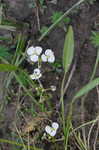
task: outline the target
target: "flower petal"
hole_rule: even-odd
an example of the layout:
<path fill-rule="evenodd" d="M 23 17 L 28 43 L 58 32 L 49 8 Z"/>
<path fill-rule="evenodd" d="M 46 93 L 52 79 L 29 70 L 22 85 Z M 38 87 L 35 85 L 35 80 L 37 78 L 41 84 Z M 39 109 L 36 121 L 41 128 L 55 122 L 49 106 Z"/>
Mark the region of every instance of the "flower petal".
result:
<path fill-rule="evenodd" d="M 49 134 L 52 132 L 52 128 L 51 127 L 47 125 L 45 128 L 45 131 Z"/>
<path fill-rule="evenodd" d="M 34 74 L 35 74 L 39 75 L 41 72 L 39 68 L 35 68 L 37 69 L 34 69 Z"/>
<path fill-rule="evenodd" d="M 54 52 L 50 49 L 48 49 L 45 51 L 45 55 L 48 56 L 52 55 L 53 53 Z"/>
<path fill-rule="evenodd" d="M 34 53 L 35 49 L 32 45 L 31 48 L 30 46 L 27 50 L 27 54 L 29 55 L 32 55 Z"/>
<path fill-rule="evenodd" d="M 41 58 L 43 62 L 47 62 L 47 57 L 44 53 L 43 55 L 42 53 Z"/>
<path fill-rule="evenodd" d="M 48 62 L 51 63 L 53 63 L 55 61 L 55 57 L 56 56 L 52 55 L 48 58 Z"/>
<path fill-rule="evenodd" d="M 30 78 L 34 80 L 38 80 L 42 75 L 41 73 L 38 75 L 34 73 L 30 75 Z"/>
<path fill-rule="evenodd" d="M 59 124 L 57 122 L 53 122 L 52 125 L 52 127 L 56 130 L 59 128 Z"/>
<path fill-rule="evenodd" d="M 42 52 L 42 47 L 38 46 L 35 47 L 36 53 L 38 55 L 40 55 Z"/>
<path fill-rule="evenodd" d="M 32 55 L 31 54 L 30 59 L 32 62 L 37 62 L 38 60 L 38 56 L 36 55 Z"/>
<path fill-rule="evenodd" d="M 35 80 L 40 79 L 38 78 L 42 77 L 42 74 L 41 73 L 38 75 L 36 75 Z"/>
<path fill-rule="evenodd" d="M 33 73 L 32 75 L 31 73 L 30 78 L 34 80 L 35 79 L 35 75 Z"/>
<path fill-rule="evenodd" d="M 47 125 L 45 128 L 45 130 L 49 135 L 53 137 L 54 136 L 56 135 L 56 130 L 53 130 L 55 129 Z"/>
<path fill-rule="evenodd" d="M 56 130 L 52 130 L 49 135 L 53 137 L 54 136 L 56 135 Z"/>
<path fill-rule="evenodd" d="M 56 91 L 56 86 L 52 85 L 50 87 L 52 91 Z"/>

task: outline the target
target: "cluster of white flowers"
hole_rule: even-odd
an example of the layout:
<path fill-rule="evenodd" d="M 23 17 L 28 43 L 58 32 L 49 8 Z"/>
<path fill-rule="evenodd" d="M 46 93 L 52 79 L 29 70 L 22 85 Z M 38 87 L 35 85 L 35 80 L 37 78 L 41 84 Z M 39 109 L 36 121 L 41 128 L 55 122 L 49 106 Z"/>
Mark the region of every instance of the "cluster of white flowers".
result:
<path fill-rule="evenodd" d="M 43 49 L 41 49 L 43 48 L 39 46 L 33 47 L 35 46 L 32 46 L 27 49 L 27 53 L 28 61 L 31 62 L 36 63 L 34 62 L 39 62 L 39 60 L 43 60 L 41 61 L 44 62 L 54 63 L 55 59 L 55 57 L 53 51 L 50 49 L 44 50 L 46 51 L 42 54 Z M 31 79 L 36 80 L 38 79 L 42 76 L 41 72 L 39 68 L 38 68 L 34 69 L 34 70 L 33 74 L 30 75 Z"/>
<path fill-rule="evenodd" d="M 52 127 L 48 125 L 45 127 L 45 129 L 46 133 L 52 137 L 54 137 L 56 134 L 59 127 L 59 124 L 57 122 L 53 122 L 52 125 Z"/>
<path fill-rule="evenodd" d="M 34 47 L 32 46 L 27 49 L 28 60 L 30 60 L 32 62 L 37 62 L 39 60 L 40 54 L 41 56 L 41 60 L 44 62 L 54 63 L 53 62 L 55 61 L 55 57 L 53 51 L 50 49 L 45 50 L 45 53 L 43 54 L 41 55 L 43 48 L 42 50 L 42 47 L 38 46 Z"/>

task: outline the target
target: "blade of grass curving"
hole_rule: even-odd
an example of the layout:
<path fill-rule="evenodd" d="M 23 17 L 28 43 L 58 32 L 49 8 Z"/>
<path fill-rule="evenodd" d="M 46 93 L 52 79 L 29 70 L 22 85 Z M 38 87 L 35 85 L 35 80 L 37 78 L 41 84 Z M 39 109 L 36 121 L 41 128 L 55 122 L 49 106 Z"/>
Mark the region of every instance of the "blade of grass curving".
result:
<path fill-rule="evenodd" d="M 73 131 L 70 133 L 72 136 L 73 132 L 74 132 L 84 127 L 97 122 L 99 119 L 99 115 L 95 118 L 97 119 L 92 120 L 82 124 L 76 128 L 71 130 Z"/>
<path fill-rule="evenodd" d="M 67 73 L 72 62 L 74 54 L 74 35 L 73 31 L 72 26 L 69 26 L 68 32 L 67 32 L 64 44 L 63 55 L 63 66 L 65 73 Z"/>
<path fill-rule="evenodd" d="M 77 146 L 78 146 L 80 150 L 88 150 L 85 145 L 81 137 L 80 132 L 78 132 L 78 134 L 74 132 L 74 135 L 77 142 Z"/>
<path fill-rule="evenodd" d="M 67 15 L 71 13 L 69 12 L 71 12 L 76 8 L 82 3 L 86 0 L 80 0 L 75 4 L 60 17 L 60 18 L 56 20 L 56 22 L 51 25 L 48 29 L 48 30 L 45 31 L 38 40 L 39 41 L 41 41 L 44 37 L 48 35 L 48 33 L 54 29 Z"/>

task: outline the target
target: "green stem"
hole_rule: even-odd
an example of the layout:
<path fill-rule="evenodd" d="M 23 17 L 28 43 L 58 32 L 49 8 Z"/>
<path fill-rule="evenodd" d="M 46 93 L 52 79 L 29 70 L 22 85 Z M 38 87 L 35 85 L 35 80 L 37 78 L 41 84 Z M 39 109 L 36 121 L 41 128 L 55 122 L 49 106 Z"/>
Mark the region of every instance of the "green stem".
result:
<path fill-rule="evenodd" d="M 75 4 L 68 10 L 58 19 L 57 19 L 55 23 L 54 23 L 49 27 L 47 31 L 44 32 L 38 40 L 40 42 L 51 30 L 57 26 L 57 24 L 59 24 L 67 15 L 77 7 L 83 2 L 86 0 L 81 0 L 79 1 Z"/>
<path fill-rule="evenodd" d="M 65 122 L 64 109 L 64 86 L 65 82 L 66 74 L 65 72 L 62 82 L 61 89 L 61 95 L 60 100 L 62 112 L 62 116 L 63 126 L 63 130 L 65 134 Z"/>
<path fill-rule="evenodd" d="M 93 71 L 91 76 L 90 81 L 94 78 L 96 71 L 99 61 L 99 50 L 98 48 L 97 52 L 98 50 L 96 60 Z"/>

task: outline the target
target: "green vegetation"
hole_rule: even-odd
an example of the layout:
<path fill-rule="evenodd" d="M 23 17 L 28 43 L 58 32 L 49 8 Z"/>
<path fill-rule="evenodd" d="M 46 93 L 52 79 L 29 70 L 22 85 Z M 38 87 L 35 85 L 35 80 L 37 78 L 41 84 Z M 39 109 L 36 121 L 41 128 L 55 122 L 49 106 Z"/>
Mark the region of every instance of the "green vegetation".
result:
<path fill-rule="evenodd" d="M 92 44 L 96 47 L 99 47 L 99 32 L 92 32 L 91 39 Z"/>
<path fill-rule="evenodd" d="M 63 15 L 63 12 L 61 12 L 57 11 L 59 12 L 54 12 L 52 16 L 51 17 L 51 22 L 54 23 Z M 62 22 L 68 24 L 70 23 L 70 18 L 68 17 L 64 18 L 63 21 L 58 25 L 61 26 L 62 24 Z"/>
<path fill-rule="evenodd" d="M 2 59 L 8 59 L 6 60 L 10 59 L 11 55 L 8 48 L 4 46 L 0 46 L 0 57 L 4 58 Z"/>

